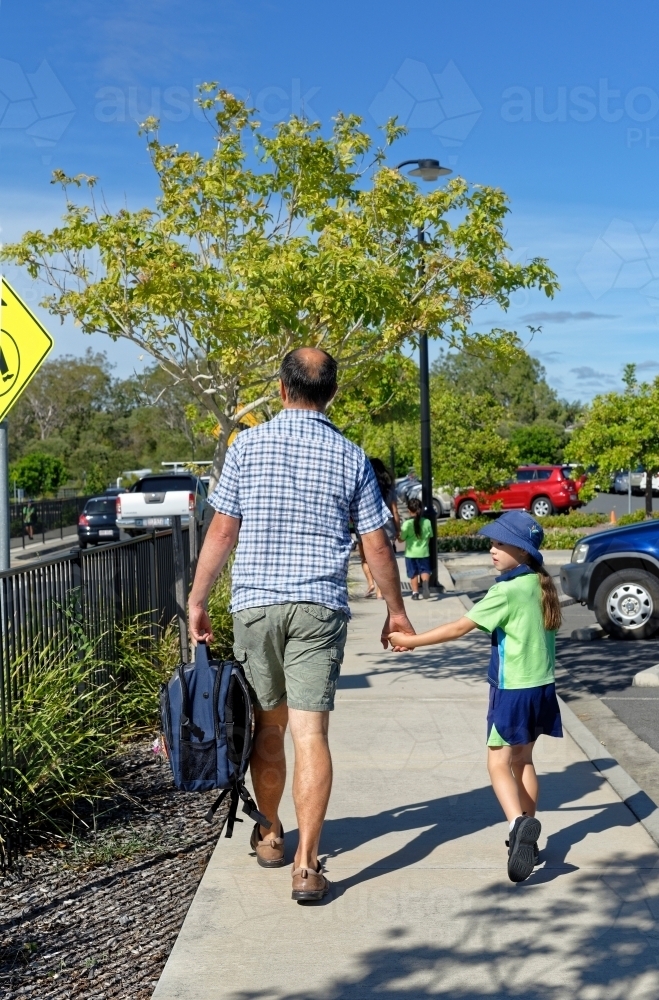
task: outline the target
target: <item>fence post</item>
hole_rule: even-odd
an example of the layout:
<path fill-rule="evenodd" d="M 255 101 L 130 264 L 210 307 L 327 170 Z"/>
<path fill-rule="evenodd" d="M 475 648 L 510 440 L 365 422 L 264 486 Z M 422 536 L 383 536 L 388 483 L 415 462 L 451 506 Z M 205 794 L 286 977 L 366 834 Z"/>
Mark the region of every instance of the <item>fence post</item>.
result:
<path fill-rule="evenodd" d="M 175 595 L 179 632 L 182 663 L 189 663 L 189 649 L 186 611 L 188 590 L 185 575 L 185 563 L 181 522 L 181 515 L 173 516 L 172 534 L 175 580 Z"/>
<path fill-rule="evenodd" d="M 149 546 L 149 586 L 150 614 L 152 625 L 152 635 L 155 642 L 158 638 L 159 623 L 158 614 L 158 590 L 157 569 L 156 546 L 156 532 L 154 528 L 150 535 Z"/>
<path fill-rule="evenodd" d="M 199 527 L 195 515 L 191 513 L 189 521 L 189 583 L 191 587 L 194 580 L 199 549 Z"/>

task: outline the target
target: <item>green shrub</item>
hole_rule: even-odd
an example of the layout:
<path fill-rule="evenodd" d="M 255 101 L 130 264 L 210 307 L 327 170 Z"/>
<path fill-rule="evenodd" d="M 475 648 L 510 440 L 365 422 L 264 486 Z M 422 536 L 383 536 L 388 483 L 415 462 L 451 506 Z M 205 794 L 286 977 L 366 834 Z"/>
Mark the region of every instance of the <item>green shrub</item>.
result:
<path fill-rule="evenodd" d="M 606 514 L 598 513 L 585 513 L 575 510 L 571 510 L 569 514 L 549 515 L 550 516 L 535 518 L 545 528 L 557 528 L 569 530 L 573 528 L 588 527 L 593 527 L 601 524 L 608 523 L 609 518 Z"/>
<path fill-rule="evenodd" d="M 548 550 L 567 549 L 571 550 L 579 541 L 583 540 L 584 536 L 580 533 L 569 531 L 552 531 L 546 533 L 541 548 Z"/>
<path fill-rule="evenodd" d="M 208 607 L 209 615 L 213 629 L 214 639 L 212 646 L 213 655 L 217 658 L 226 659 L 233 657 L 233 626 L 232 617 L 229 609 L 231 597 L 231 582 L 230 567 L 227 567 L 214 586 L 209 596 Z"/>
<path fill-rule="evenodd" d="M 438 538 L 451 538 L 476 535 L 482 526 L 490 523 L 490 519 L 482 517 L 478 517 L 470 521 L 466 521 L 461 519 L 450 519 L 438 528 L 437 533 Z"/>
<path fill-rule="evenodd" d="M 618 519 L 617 525 L 624 526 L 644 521 L 646 518 L 645 509 L 640 509 L 629 514 L 623 515 Z M 651 514 L 652 519 L 656 519 L 659 518 L 659 511 L 656 511 Z"/>
<path fill-rule="evenodd" d="M 470 535 L 452 537 L 443 537 L 437 539 L 437 548 L 438 552 L 476 552 L 489 551 L 492 542 L 487 538 Z"/>

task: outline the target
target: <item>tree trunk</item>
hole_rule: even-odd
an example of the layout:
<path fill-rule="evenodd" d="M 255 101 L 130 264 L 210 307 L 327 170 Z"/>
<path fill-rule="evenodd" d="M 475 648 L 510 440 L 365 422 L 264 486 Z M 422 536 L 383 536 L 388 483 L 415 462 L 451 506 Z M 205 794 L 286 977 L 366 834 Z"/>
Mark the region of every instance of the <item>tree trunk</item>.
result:
<path fill-rule="evenodd" d="M 209 494 L 214 490 L 219 480 L 225 459 L 227 448 L 227 434 L 220 429 L 215 450 L 213 457 L 213 461 L 210 473 Z"/>
<path fill-rule="evenodd" d="M 653 501 L 652 482 L 656 470 L 648 469 L 646 472 L 645 505 L 645 512 L 646 518 L 651 518 L 653 510 Z"/>

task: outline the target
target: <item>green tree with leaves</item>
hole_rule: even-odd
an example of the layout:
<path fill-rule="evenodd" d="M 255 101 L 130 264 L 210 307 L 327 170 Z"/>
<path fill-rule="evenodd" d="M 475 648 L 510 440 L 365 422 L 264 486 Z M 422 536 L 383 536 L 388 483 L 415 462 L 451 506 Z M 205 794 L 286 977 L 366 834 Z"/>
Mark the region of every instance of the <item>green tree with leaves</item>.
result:
<path fill-rule="evenodd" d="M 278 364 L 284 352 L 306 343 L 324 347 L 340 361 L 344 389 L 366 377 L 373 365 L 424 329 L 453 347 L 483 339 L 503 352 L 510 344 L 511 334 L 469 335 L 475 307 L 491 302 L 505 309 L 516 288 L 539 288 L 552 297 L 558 283 L 542 258 L 522 264 L 511 261 L 505 235 L 507 199 L 500 189 L 470 186 L 460 178 L 424 194 L 415 183 L 384 164 L 384 150 L 374 149 L 357 116 L 338 114 L 327 136 L 319 125 L 295 116 L 266 133 L 246 104 L 213 84 L 202 85 L 199 102 L 214 130 L 214 151 L 207 156 L 162 143 L 153 118 L 142 125 L 160 190 L 156 207 L 113 212 L 93 198 L 94 179 L 55 172 L 67 196 L 63 224 L 49 233 L 27 232 L 20 242 L 2 248 L 0 259 L 26 266 L 31 276 L 43 278 L 53 289 L 45 304 L 56 316 L 73 318 L 83 331 L 131 341 L 152 357 L 175 384 L 185 384 L 198 407 L 220 425 L 212 476 L 218 476 L 229 436 L 250 410 L 276 405 Z M 384 129 L 388 145 L 401 135 L 394 120 Z M 427 237 L 423 249 L 416 238 L 417 227 L 423 227 Z M 85 183 L 90 201 L 75 198 Z"/>
<path fill-rule="evenodd" d="M 646 470 L 645 508 L 648 518 L 652 513 L 652 480 L 659 472 L 659 376 L 651 383 L 638 383 L 635 365 L 625 365 L 623 377 L 626 390 L 596 396 L 587 408 L 584 421 L 575 431 L 566 449 L 565 460 L 579 463 L 583 466 L 596 465 L 602 474 L 612 474 L 620 470 L 632 469 L 640 465 Z"/>
<path fill-rule="evenodd" d="M 565 433 L 557 429 L 553 424 L 535 423 L 530 425 L 517 427 L 511 432 L 509 440 L 517 452 L 520 462 L 524 464 L 558 464 L 562 462 L 564 449 L 567 442 L 567 437 Z"/>
<path fill-rule="evenodd" d="M 27 496 L 36 497 L 52 494 L 67 481 L 67 474 L 63 463 L 60 459 L 47 454 L 32 452 L 10 465 L 9 474 L 10 482 L 16 482 L 18 487 L 24 489 Z"/>

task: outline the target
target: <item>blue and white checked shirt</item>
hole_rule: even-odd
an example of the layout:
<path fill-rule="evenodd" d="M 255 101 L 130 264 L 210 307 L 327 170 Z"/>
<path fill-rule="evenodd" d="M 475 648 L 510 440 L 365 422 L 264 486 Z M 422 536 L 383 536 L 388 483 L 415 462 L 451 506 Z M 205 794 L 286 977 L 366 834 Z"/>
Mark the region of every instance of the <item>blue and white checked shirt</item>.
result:
<path fill-rule="evenodd" d="M 361 534 L 381 528 L 392 515 L 382 500 L 374 473 L 363 450 L 346 439 L 323 414 L 312 410 L 284 409 L 272 420 L 240 433 L 233 445 L 228 449 L 220 481 L 208 501 L 217 511 L 242 520 L 232 575 L 232 612 L 251 607 L 293 602 L 318 603 L 348 613 L 347 572 L 351 548 L 350 517 Z"/>

